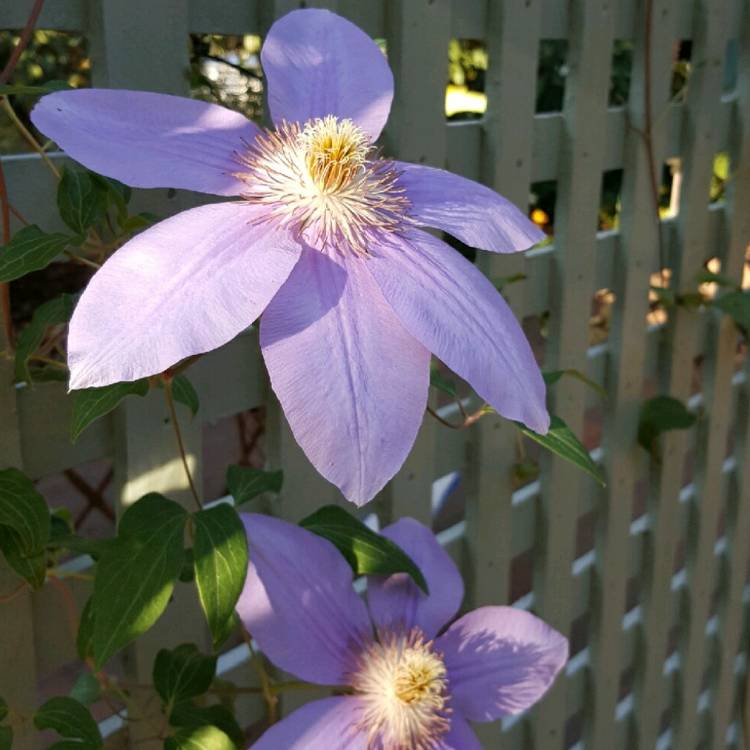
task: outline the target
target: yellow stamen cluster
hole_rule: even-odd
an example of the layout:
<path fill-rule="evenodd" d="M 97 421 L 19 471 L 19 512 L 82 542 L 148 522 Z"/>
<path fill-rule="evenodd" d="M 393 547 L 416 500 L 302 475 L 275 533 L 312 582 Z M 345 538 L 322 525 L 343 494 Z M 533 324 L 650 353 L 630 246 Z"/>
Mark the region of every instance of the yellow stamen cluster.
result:
<path fill-rule="evenodd" d="M 397 182 L 398 175 L 391 161 L 377 158 L 366 134 L 350 120 L 329 116 L 309 121 L 304 125 L 284 123 L 275 131 L 264 131 L 237 157 L 243 169 L 235 174 L 248 186 L 243 197 L 250 202 L 266 206 L 270 217 L 289 227 L 314 247 L 365 254 L 373 233 L 397 231 L 407 221 L 408 200 Z"/>
<path fill-rule="evenodd" d="M 440 654 L 434 651 L 432 642 L 425 640 L 421 631 L 416 629 L 407 634 L 384 634 L 361 655 L 358 668 L 352 678 L 352 686 L 364 704 L 360 728 L 368 734 L 369 746 L 387 748 L 391 750 L 433 750 L 450 727 L 450 710 L 447 706 L 447 671 Z"/>

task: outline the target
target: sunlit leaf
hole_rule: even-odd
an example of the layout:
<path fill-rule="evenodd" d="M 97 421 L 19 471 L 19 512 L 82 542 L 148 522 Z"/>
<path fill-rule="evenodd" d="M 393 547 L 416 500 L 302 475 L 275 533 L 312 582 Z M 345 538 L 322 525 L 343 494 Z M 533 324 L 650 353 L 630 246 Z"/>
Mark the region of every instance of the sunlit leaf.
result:
<path fill-rule="evenodd" d="M 202 654 L 195 644 L 187 643 L 170 650 L 165 648 L 159 651 L 154 662 L 153 673 L 153 685 L 169 712 L 173 706 L 205 693 L 210 686 L 216 672 L 216 657 Z"/>
<path fill-rule="evenodd" d="M 71 242 L 71 238 L 61 233 L 45 233 L 37 225 L 31 225 L 23 228 L 14 234 L 9 243 L 0 248 L 0 282 L 8 282 L 19 278 L 29 273 L 43 269 L 51 263 Z"/>
<path fill-rule="evenodd" d="M 50 528 L 49 509 L 44 499 L 36 489 L 32 481 L 16 468 L 0 469 L 0 525 L 13 529 L 18 535 L 22 553 L 31 554 L 41 551 L 49 538 Z"/>
<path fill-rule="evenodd" d="M 219 645 L 227 636 L 232 629 L 234 608 L 241 593 L 246 577 L 248 562 L 248 551 L 247 538 L 243 524 L 234 508 L 224 503 L 196 513 L 193 517 L 195 536 L 193 549 L 195 577 L 201 605 L 206 616 L 215 646 Z"/>
<path fill-rule="evenodd" d="M 250 467 L 230 465 L 227 470 L 227 483 L 228 489 L 237 506 L 244 504 L 266 492 L 280 493 L 283 483 L 283 470 L 267 471 Z"/>
<path fill-rule="evenodd" d="M 216 726 L 205 725 L 197 727 L 188 727 L 180 729 L 173 735 L 165 740 L 164 745 L 165 750 L 236 750 L 235 744 L 227 734 Z"/>
<path fill-rule="evenodd" d="M 321 508 L 300 522 L 300 526 L 332 542 L 339 550 L 349 563 L 356 575 L 381 575 L 385 576 L 403 572 L 408 574 L 424 592 L 428 594 L 428 586 L 422 573 L 410 557 L 395 543 L 372 530 L 341 507 L 329 505 Z"/>
<path fill-rule="evenodd" d="M 587 450 L 561 418 L 552 415 L 549 431 L 544 436 L 531 430 L 521 423 L 515 423 L 522 433 L 556 455 L 574 464 L 588 474 L 604 487 L 606 483 L 603 474 L 597 465 L 591 458 Z"/>
<path fill-rule="evenodd" d="M 639 415 L 638 438 L 639 444 L 652 454 L 655 458 L 659 458 L 657 439 L 665 431 L 690 428 L 695 424 L 697 417 L 690 412 L 682 401 L 666 395 L 661 395 L 650 399 L 643 404 Z"/>
<path fill-rule="evenodd" d="M 150 388 L 147 378 L 131 382 L 118 383 L 98 388 L 90 388 L 74 391 L 71 426 L 71 438 L 74 443 L 83 431 L 94 421 L 112 411 L 126 396 L 131 395 L 145 396 Z"/>
<path fill-rule="evenodd" d="M 172 392 L 174 400 L 188 407 L 195 417 L 199 409 L 199 398 L 197 392 L 188 378 L 181 374 L 174 377 L 172 381 Z"/>
<path fill-rule="evenodd" d="M 16 345 L 15 364 L 15 380 L 30 382 L 32 378 L 28 365 L 28 360 L 41 345 L 46 331 L 49 326 L 66 323 L 70 320 L 75 304 L 76 296 L 68 294 L 63 294 L 43 304 L 36 309 L 29 324 L 23 330 L 18 338 Z M 67 379 L 67 371 L 64 366 L 59 369 L 63 379 Z"/>
<path fill-rule="evenodd" d="M 65 739 L 74 741 L 76 746 L 83 750 L 98 750 L 103 744 L 102 736 L 96 723 L 87 708 L 71 697 L 54 697 L 42 705 L 34 716 L 34 726 L 40 730 L 51 729 Z M 74 747 L 73 743 L 58 743 L 66 748 Z"/>
<path fill-rule="evenodd" d="M 169 717 L 170 724 L 176 727 L 195 728 L 205 726 L 212 726 L 217 727 L 233 741 L 237 748 L 243 748 L 246 744 L 245 734 L 232 713 L 226 706 L 219 704 L 208 706 L 199 706 L 192 702 L 185 702 L 176 706 Z"/>
<path fill-rule="evenodd" d="M 117 538 L 105 547 L 97 564 L 92 601 L 93 631 L 92 645 L 96 665 L 101 666 L 118 650 L 150 628 L 162 614 L 168 603 L 184 562 L 183 537 L 187 513 L 179 504 L 152 492 L 127 509 L 119 524 Z"/>
<path fill-rule="evenodd" d="M 79 236 L 85 236 L 89 228 L 104 218 L 107 202 L 107 190 L 86 171 L 65 166 L 63 170 L 63 174 L 58 186 L 57 199 L 58 209 L 61 217 L 65 224 Z"/>

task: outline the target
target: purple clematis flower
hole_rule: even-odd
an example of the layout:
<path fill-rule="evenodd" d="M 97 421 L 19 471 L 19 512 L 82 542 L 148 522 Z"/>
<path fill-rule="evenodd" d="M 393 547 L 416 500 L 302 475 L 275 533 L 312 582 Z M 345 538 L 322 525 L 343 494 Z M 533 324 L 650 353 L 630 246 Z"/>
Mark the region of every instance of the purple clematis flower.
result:
<path fill-rule="evenodd" d="M 345 687 L 347 694 L 308 703 L 265 732 L 252 750 L 482 750 L 477 737 L 466 721 L 487 722 L 524 711 L 543 696 L 568 658 L 568 640 L 535 616 L 510 607 L 486 606 L 468 613 L 440 633 L 441 628 L 455 616 L 463 597 L 463 582 L 457 569 L 430 530 L 413 519 L 403 518 L 382 533 L 403 548 L 422 570 L 431 592 L 425 596 L 405 574 L 368 579 L 368 606 L 353 590 L 351 569 L 331 543 L 300 527 L 264 515 L 243 515 L 249 541 L 251 563 L 237 612 L 268 658 L 280 668 L 312 683 Z"/>
<path fill-rule="evenodd" d="M 518 209 L 488 188 L 441 170 L 380 158 L 373 146 L 387 119 L 393 95 L 393 76 L 378 46 L 353 24 L 326 10 L 300 10 L 275 22 L 261 51 L 275 131 L 262 130 L 240 114 L 209 103 L 145 92 L 94 89 L 59 92 L 43 97 L 31 115 L 36 126 L 74 158 L 91 169 L 135 187 L 175 187 L 239 199 L 187 210 L 139 234 L 116 252 L 90 282 L 73 314 L 68 341 L 72 389 L 101 386 L 160 373 L 184 358 L 222 346 L 261 316 L 260 343 L 272 384 L 296 438 L 316 469 L 358 505 L 371 499 L 403 464 L 416 436 L 427 401 L 430 352 L 443 361 L 501 414 L 543 434 L 548 428 L 544 383 L 523 332 L 500 294 L 470 262 L 420 227 L 438 227 L 472 246 L 503 253 L 526 249 L 545 236 Z"/>

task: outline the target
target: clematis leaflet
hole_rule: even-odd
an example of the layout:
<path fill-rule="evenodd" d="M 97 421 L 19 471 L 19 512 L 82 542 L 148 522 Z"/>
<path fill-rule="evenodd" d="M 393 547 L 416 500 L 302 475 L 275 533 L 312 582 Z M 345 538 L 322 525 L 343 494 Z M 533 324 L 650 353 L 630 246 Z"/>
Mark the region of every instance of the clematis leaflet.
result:
<path fill-rule="evenodd" d="M 272 385 L 296 439 L 318 471 L 358 505 L 369 501 L 400 468 L 413 444 L 426 407 L 431 352 L 472 385 L 478 394 L 501 414 L 543 434 L 549 427 L 544 384 L 529 344 L 507 304 L 479 270 L 423 227 L 438 228 L 473 246 L 500 253 L 524 250 L 544 236 L 517 208 L 490 189 L 440 169 L 383 158 L 373 146 L 389 116 L 394 78 L 378 46 L 354 25 L 329 11 L 309 9 L 290 12 L 271 27 L 261 54 L 275 130 L 262 130 L 238 113 L 210 104 L 156 93 L 94 89 L 57 92 L 42 98 L 31 115 L 36 126 L 86 167 L 137 188 L 172 187 L 237 199 L 186 210 L 139 234 L 117 251 L 91 279 L 70 321 L 68 352 L 72 389 L 101 386 L 157 374 L 185 358 L 222 346 L 260 317 L 260 343 Z"/>

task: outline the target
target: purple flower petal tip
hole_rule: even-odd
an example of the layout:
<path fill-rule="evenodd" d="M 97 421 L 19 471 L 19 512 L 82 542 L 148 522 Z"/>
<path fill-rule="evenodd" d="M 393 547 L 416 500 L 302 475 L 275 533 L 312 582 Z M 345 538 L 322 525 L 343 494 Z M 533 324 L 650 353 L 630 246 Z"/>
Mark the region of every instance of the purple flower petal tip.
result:
<path fill-rule="evenodd" d="M 234 197 L 243 191 L 243 183 L 234 175 L 240 166 L 236 156 L 260 130 L 242 115 L 217 105 L 181 97 L 138 91 L 99 89 L 80 89 L 52 93 L 40 99 L 31 114 L 32 121 L 39 130 L 59 145 L 70 156 L 90 169 L 134 187 L 148 188 L 161 187 L 179 188 Z"/>
<path fill-rule="evenodd" d="M 509 607 L 489 606 L 472 611 L 455 622 L 437 641 L 436 645 L 442 652 L 449 672 L 454 706 L 464 716 L 473 721 L 492 721 L 504 716 L 520 713 L 536 703 L 549 688 L 568 658 L 568 640 L 540 619 L 525 611 Z"/>
<path fill-rule="evenodd" d="M 269 104 L 274 121 L 277 125 L 283 121 L 300 122 L 333 115 L 341 119 L 350 119 L 367 133 L 373 141 L 378 137 L 388 117 L 393 96 L 393 77 L 385 57 L 373 40 L 351 22 L 327 10 L 307 9 L 291 12 L 276 21 L 271 28 L 261 52 L 262 63 L 269 85 Z"/>

